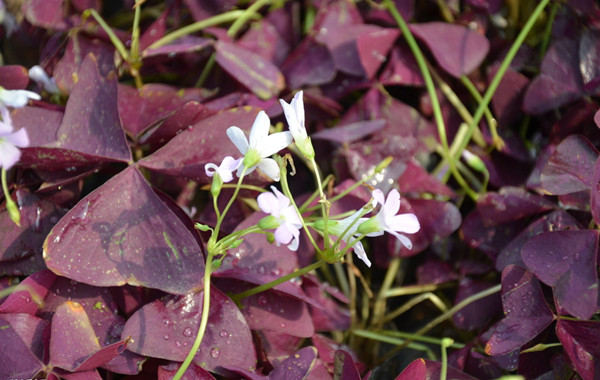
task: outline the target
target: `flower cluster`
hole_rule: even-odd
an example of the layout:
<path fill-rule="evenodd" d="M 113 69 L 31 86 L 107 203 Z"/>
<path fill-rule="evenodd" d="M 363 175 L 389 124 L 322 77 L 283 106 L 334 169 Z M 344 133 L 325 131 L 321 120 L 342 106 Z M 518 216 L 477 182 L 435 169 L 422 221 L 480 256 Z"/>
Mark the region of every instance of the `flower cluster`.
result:
<path fill-rule="evenodd" d="M 293 140 L 297 148 L 307 159 L 314 161 L 314 151 L 311 141 L 306 132 L 303 99 L 301 90 L 294 97 L 290 103 L 280 100 L 290 131 L 269 134 L 270 120 L 264 111 L 259 112 L 252 126 L 248 140 L 240 128 L 233 126 L 227 129 L 227 135 L 243 156 L 237 159 L 227 156 L 219 166 L 211 162 L 205 166 L 206 175 L 213 178 L 213 187 L 218 184 L 216 194 L 220 189 L 220 183 L 233 180 L 233 172 L 237 171 L 238 178 L 257 169 L 274 181 L 280 181 L 280 169 L 276 161 L 270 157 L 288 146 Z M 371 263 L 361 242 L 364 237 L 374 237 L 389 233 L 408 249 L 412 249 L 412 241 L 404 234 L 413 234 L 419 231 L 420 225 L 416 216 L 412 213 L 398 214 L 400 207 L 400 193 L 395 189 L 391 190 L 386 199 L 382 190 L 376 189 L 372 191 L 372 199 L 370 203 L 347 218 L 336 220 L 319 220 L 308 224 L 318 231 L 338 237 L 334 247 L 339 247 L 341 242 L 351 246 L 359 258 L 370 268 Z M 292 251 L 298 250 L 300 230 L 304 223 L 297 209 L 288 197 L 271 185 L 272 192 L 266 192 L 259 195 L 257 201 L 260 210 L 269 215 L 260 220 L 258 227 L 263 230 L 275 229 L 274 236 L 277 245 L 285 244 Z M 369 211 L 379 206 L 379 211 L 373 217 L 364 217 Z"/>

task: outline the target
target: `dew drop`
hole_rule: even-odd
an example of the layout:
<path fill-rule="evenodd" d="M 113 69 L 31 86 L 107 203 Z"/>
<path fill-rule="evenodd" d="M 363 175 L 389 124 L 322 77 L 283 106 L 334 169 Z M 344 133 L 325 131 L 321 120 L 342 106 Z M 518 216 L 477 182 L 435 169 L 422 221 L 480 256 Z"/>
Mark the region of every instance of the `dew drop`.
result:
<path fill-rule="evenodd" d="M 175 343 L 176 347 L 181 347 L 182 346 L 181 342 L 177 341 Z"/>
<path fill-rule="evenodd" d="M 219 348 L 215 348 L 217 347 L 213 348 L 212 348 L 210 352 L 211 357 L 216 359 L 217 358 L 220 356 L 220 352 Z"/>
<path fill-rule="evenodd" d="M 170 338 L 171 337 L 167 334 L 166 333 L 163 337 L 164 340 L 169 340 Z"/>
<path fill-rule="evenodd" d="M 220 333 L 220 337 L 225 338 L 229 337 L 229 333 L 226 330 L 222 330 Z"/>
<path fill-rule="evenodd" d="M 190 327 L 186 327 L 183 331 L 183 336 L 187 337 L 191 337 L 193 332 L 192 333 L 192 329 Z"/>
<path fill-rule="evenodd" d="M 265 274 L 266 269 L 265 269 L 264 265 L 259 265 L 256 270 L 257 272 L 257 273 L 261 274 Z"/>
<path fill-rule="evenodd" d="M 280 327 L 283 328 L 287 327 L 286 326 L 286 324 L 282 322 L 281 324 L 280 322 Z"/>
<path fill-rule="evenodd" d="M 267 296 L 261 295 L 258 298 L 258 303 L 260 306 L 264 306 L 267 305 L 268 301 L 266 297 Z"/>

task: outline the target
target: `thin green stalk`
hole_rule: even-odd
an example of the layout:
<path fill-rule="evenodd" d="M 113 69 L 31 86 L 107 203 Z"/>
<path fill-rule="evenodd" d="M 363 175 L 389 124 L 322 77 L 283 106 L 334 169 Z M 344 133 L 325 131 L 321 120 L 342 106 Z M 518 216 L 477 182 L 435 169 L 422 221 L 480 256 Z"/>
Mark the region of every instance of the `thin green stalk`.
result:
<path fill-rule="evenodd" d="M 322 217 L 324 221 L 324 229 L 323 233 L 324 239 L 324 251 L 328 251 L 330 247 L 329 242 L 328 225 L 330 205 L 331 205 L 324 194 L 320 176 L 320 171 L 313 157 L 310 161 L 314 169 L 314 175 L 316 179 L 319 192 L 320 196 L 320 202 L 322 213 Z"/>
<path fill-rule="evenodd" d="M 445 337 L 447 338 L 442 338 L 441 343 L 441 361 L 440 380 L 446 380 L 447 376 L 448 365 L 447 348 L 451 346 L 454 342 L 453 339 L 449 338 Z"/>
<path fill-rule="evenodd" d="M 239 31 L 245 24 L 249 20 L 264 6 L 270 3 L 273 0 L 258 0 L 251 5 L 245 10 L 243 15 L 236 19 L 230 27 L 227 33 L 229 37 L 234 38 Z"/>
<path fill-rule="evenodd" d="M 505 144 L 503 140 L 499 135 L 497 129 L 497 121 L 492 114 L 489 108 L 486 105 L 484 112 L 485 117 L 491 132 L 493 143 L 495 148 L 500 151 L 502 150 Z M 467 76 L 462 75 L 460 79 L 463 84 L 471 94 L 476 101 L 480 103 L 482 99 L 481 95 L 475 86 Z M 474 131 L 478 131 L 477 127 Z M 470 121 L 464 120 L 468 123 Z"/>
<path fill-rule="evenodd" d="M 212 271 L 212 264 L 213 254 L 209 251 L 207 258 L 204 275 L 204 287 L 203 302 L 201 322 L 196 337 L 192 346 L 185 359 L 173 378 L 173 380 L 180 380 L 186 371 L 196 354 L 199 348 L 206 330 L 210 309 L 210 278 Z"/>
<path fill-rule="evenodd" d="M 419 341 L 421 342 L 433 344 L 441 346 L 444 338 L 441 339 L 428 336 L 417 336 L 414 334 L 405 332 L 397 331 L 388 331 L 384 332 L 388 335 L 405 339 L 411 339 L 415 341 Z M 459 349 L 464 348 L 466 345 L 462 343 L 451 342 L 453 343 L 448 346 L 450 348 Z"/>
<path fill-rule="evenodd" d="M 322 255 L 322 251 L 320 249 L 312 236 L 300 211 L 298 208 L 289 188 L 287 180 L 287 172 L 282 158 L 281 160 L 277 160 L 279 165 L 280 165 L 281 175 L 280 181 L 283 193 L 290 201 L 290 203 L 297 213 L 300 218 L 304 230 L 309 240 L 319 255 L 320 256 Z"/>
<path fill-rule="evenodd" d="M 322 266 L 325 262 L 324 260 L 320 260 L 306 267 L 297 270 L 268 283 L 255 287 L 240 293 L 234 295 L 230 297 L 237 305 L 241 299 L 260 293 L 273 288 L 278 285 L 305 274 Z"/>
<path fill-rule="evenodd" d="M 429 94 L 440 141 L 441 141 L 443 153 L 443 159 L 447 160 L 449 168 L 457 182 L 469 197 L 476 200 L 478 196 L 468 185 L 456 168 L 455 162 L 449 152 L 449 147 L 441 107 L 436 93 L 434 84 L 431 75 L 424 57 L 414 38 L 408 26 L 392 1 L 393 0 L 384 0 L 384 3 L 401 30 L 403 35 L 409 46 L 423 76 L 426 87 Z"/>
<path fill-rule="evenodd" d="M 447 311 L 428 323 L 422 328 L 415 332 L 415 336 L 421 336 L 423 335 L 436 326 L 452 317 L 455 313 L 474 302 L 485 297 L 501 291 L 501 284 L 489 288 L 480 292 L 467 297 Z M 385 355 L 386 357 L 390 357 L 399 350 L 407 346 L 412 340 L 412 339 L 397 347 Z M 385 358 L 381 359 L 385 361 Z"/>
<path fill-rule="evenodd" d="M 209 27 L 215 26 L 220 24 L 234 21 L 243 15 L 244 10 L 233 10 L 199 21 L 176 30 L 166 35 L 152 44 L 148 49 L 154 49 L 168 44 L 182 37 L 202 30 Z"/>
<path fill-rule="evenodd" d="M 7 183 L 7 172 L 3 166 L 1 169 L 1 177 L 2 187 L 6 203 L 6 208 L 8 211 L 11 219 L 16 225 L 20 227 L 20 214 L 19 210 L 17 206 L 13 200 L 10 194 Z"/>
<path fill-rule="evenodd" d="M 311 195 L 299 208 L 299 210 L 303 212 L 307 212 L 311 210 L 306 208 L 317 198 L 317 197 L 319 193 L 318 191 L 314 191 Z M 323 182 L 323 187 L 327 186 L 329 182 L 333 179 L 333 174 L 332 176 L 331 174 L 327 176 Z M 318 209 L 318 205 L 317 207 L 313 211 L 317 209 Z M 332 200 L 330 201 L 333 201 L 333 197 Z"/>
<path fill-rule="evenodd" d="M 140 74 L 140 69 L 142 65 L 140 57 L 140 29 L 139 27 L 141 10 L 141 6 L 146 0 L 136 0 L 134 7 L 134 17 L 132 30 L 131 45 L 129 59 L 130 71 L 133 77 L 137 88 L 141 88 L 143 84 Z"/>
<path fill-rule="evenodd" d="M 203 68 L 202 72 L 195 85 L 196 88 L 200 88 L 204 85 L 214 66 L 216 62 L 216 54 L 212 53 Z"/>
<path fill-rule="evenodd" d="M 244 167 L 242 172 L 239 177 L 237 185 L 232 196 L 223 211 L 220 218 L 218 219 L 213 233 L 209 242 L 209 249 L 212 248 L 210 243 L 214 236 L 214 241 L 218 240 L 218 236 L 220 229 L 220 227 L 225 216 L 235 200 L 240 190 L 243 179 L 246 173 L 247 169 L 248 168 Z"/>
<path fill-rule="evenodd" d="M 354 330 L 350 332 L 353 334 L 353 335 L 377 341 L 394 345 L 401 345 L 406 343 L 406 340 L 393 337 L 379 333 L 374 332 L 367 330 Z M 436 357 L 428 346 L 411 341 L 411 342 L 407 344 L 407 347 L 411 349 L 426 352 L 429 359 L 434 360 L 436 359 Z"/>
<path fill-rule="evenodd" d="M 389 322 L 408 311 L 418 304 L 426 300 L 430 301 L 442 312 L 446 312 L 448 309 L 441 299 L 433 293 L 427 292 L 418 295 L 412 298 L 398 308 L 387 314 L 383 317 L 382 323 L 386 323 Z"/>
<path fill-rule="evenodd" d="M 540 59 L 543 59 L 547 51 L 552 33 L 552 29 L 557 12 L 561 2 L 554 2 L 551 7 L 548 19 L 546 23 L 543 38 L 541 42 L 540 49 Z"/>
<path fill-rule="evenodd" d="M 376 329 L 381 328 L 383 322 L 383 318 L 386 308 L 386 299 L 387 301 L 386 293 L 391 287 L 398 272 L 402 261 L 402 259 L 398 257 L 393 258 L 388 267 L 387 271 L 380 289 L 375 300 L 375 303 L 373 307 L 373 317 L 372 324 Z"/>
<path fill-rule="evenodd" d="M 452 286 L 452 284 L 449 283 L 445 284 L 429 284 L 415 285 L 411 285 L 389 289 L 385 293 L 386 298 L 402 296 L 434 291 L 438 290 Z"/>
<path fill-rule="evenodd" d="M 112 30 L 111 28 L 97 12 L 95 9 L 88 9 L 83 12 L 83 17 L 86 18 L 90 15 L 96 20 L 101 27 L 108 35 L 112 43 L 121 56 L 124 61 L 129 62 L 129 54 L 125 46 Z"/>
<path fill-rule="evenodd" d="M 550 0 L 541 0 L 523 28 L 515 40 L 501 64 L 484 95 L 474 115 L 464 139 L 455 139 L 450 150 L 457 152 L 462 152 L 468 144 L 472 134 L 475 128 L 479 123 L 485 112 L 506 71 L 526 37 L 531 30 L 544 9 L 548 4 Z"/>

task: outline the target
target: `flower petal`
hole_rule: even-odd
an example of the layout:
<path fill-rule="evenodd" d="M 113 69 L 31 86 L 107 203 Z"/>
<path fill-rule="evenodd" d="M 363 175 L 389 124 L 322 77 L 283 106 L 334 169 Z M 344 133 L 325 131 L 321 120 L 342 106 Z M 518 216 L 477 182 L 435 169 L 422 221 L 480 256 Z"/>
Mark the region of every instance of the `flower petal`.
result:
<path fill-rule="evenodd" d="M 420 224 L 415 214 L 404 214 L 396 215 L 388 220 L 387 227 L 391 230 L 398 232 L 409 233 L 417 233 L 420 229 Z"/>
<path fill-rule="evenodd" d="M 6 170 L 10 169 L 14 164 L 18 162 L 21 156 L 21 153 L 19 149 L 4 139 L 0 139 L 0 166 Z"/>
<path fill-rule="evenodd" d="M 400 205 L 400 195 L 397 189 L 392 189 L 389 193 L 381 211 L 384 213 L 384 217 L 387 223 L 389 218 L 393 217 L 399 211 Z"/>
<path fill-rule="evenodd" d="M 371 263 L 367 256 L 364 248 L 361 242 L 359 240 L 358 242 L 354 244 L 353 249 L 354 247 L 354 251 L 358 258 L 362 260 L 368 267 L 371 267 Z"/>
<path fill-rule="evenodd" d="M 273 159 L 269 158 L 263 158 L 257 165 L 261 172 L 270 178 L 274 181 L 280 181 L 280 170 L 278 164 Z M 251 171 L 249 170 L 246 172 L 248 173 Z M 250 168 L 253 170 L 255 168 Z M 238 171 L 239 174 L 239 168 Z"/>
<path fill-rule="evenodd" d="M 290 226 L 287 226 L 288 230 L 292 233 L 293 237 L 292 241 L 291 242 L 288 246 L 288 250 L 289 249 L 292 251 L 297 251 L 297 250 L 299 246 L 299 230 L 297 229 L 290 228 Z"/>
<path fill-rule="evenodd" d="M 26 106 L 30 99 L 39 100 L 42 98 L 38 94 L 30 91 L 24 90 L 10 90 L 2 89 L 0 92 L 0 100 L 4 105 L 16 108 L 20 108 Z"/>
<path fill-rule="evenodd" d="M 400 242 L 403 245 L 408 249 L 412 249 L 412 243 L 410 239 L 405 236 L 400 234 L 393 231 L 388 231 L 388 232 L 396 237 Z"/>
<path fill-rule="evenodd" d="M 286 224 L 283 224 L 278 227 L 274 232 L 275 240 L 278 244 L 289 244 L 292 239 L 293 239 L 293 235 L 291 231 L 287 228 Z"/>
<path fill-rule="evenodd" d="M 218 167 L 216 164 L 212 163 L 209 163 L 205 165 L 205 174 L 209 177 L 213 177 L 215 172 L 217 171 Z"/>
<path fill-rule="evenodd" d="M 303 101 L 303 91 L 299 91 L 294 97 L 291 102 L 291 106 L 292 106 L 295 112 L 296 117 L 299 124 L 303 133 L 304 137 L 306 137 L 305 118 L 305 113 Z"/>
<path fill-rule="evenodd" d="M 228 137 L 240 152 L 240 153 L 245 154 L 248 149 L 248 141 L 243 131 L 239 127 L 233 126 L 228 128 L 226 132 Z"/>
<path fill-rule="evenodd" d="M 260 111 L 257 116 L 250 131 L 249 144 L 250 148 L 255 148 L 258 152 L 262 151 L 258 148 L 263 141 L 267 138 L 269 132 L 270 124 L 270 119 L 264 111 Z"/>
<path fill-rule="evenodd" d="M 383 193 L 380 189 L 376 189 L 372 191 L 372 195 L 374 199 L 374 203 L 373 207 L 377 206 L 378 204 L 383 206 L 385 203 L 385 197 Z"/>
<path fill-rule="evenodd" d="M 284 211 L 290 204 L 290 200 L 281 192 L 274 186 L 270 186 L 273 192 L 277 198 L 278 208 L 280 211 Z"/>
<path fill-rule="evenodd" d="M 273 215 L 274 211 L 275 212 L 278 211 L 278 199 L 273 193 L 269 192 L 265 192 L 258 195 L 257 200 L 258 205 L 261 210 L 265 213 Z M 273 216 L 279 217 L 279 213 L 278 214 Z"/>
<path fill-rule="evenodd" d="M 262 139 L 258 144 L 257 149 L 263 159 L 272 155 L 289 146 L 293 140 L 292 134 L 288 131 L 285 131 L 272 134 Z"/>

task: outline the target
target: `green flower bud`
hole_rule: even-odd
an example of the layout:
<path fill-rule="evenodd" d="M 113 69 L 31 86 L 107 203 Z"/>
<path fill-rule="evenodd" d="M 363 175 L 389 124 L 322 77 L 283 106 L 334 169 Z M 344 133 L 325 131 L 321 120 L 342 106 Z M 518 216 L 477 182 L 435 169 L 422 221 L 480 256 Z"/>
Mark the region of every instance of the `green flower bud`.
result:
<path fill-rule="evenodd" d="M 268 230 L 275 229 L 281 225 L 281 223 L 279 219 L 272 215 L 268 215 L 260 220 L 258 223 L 258 227 L 262 230 Z"/>

